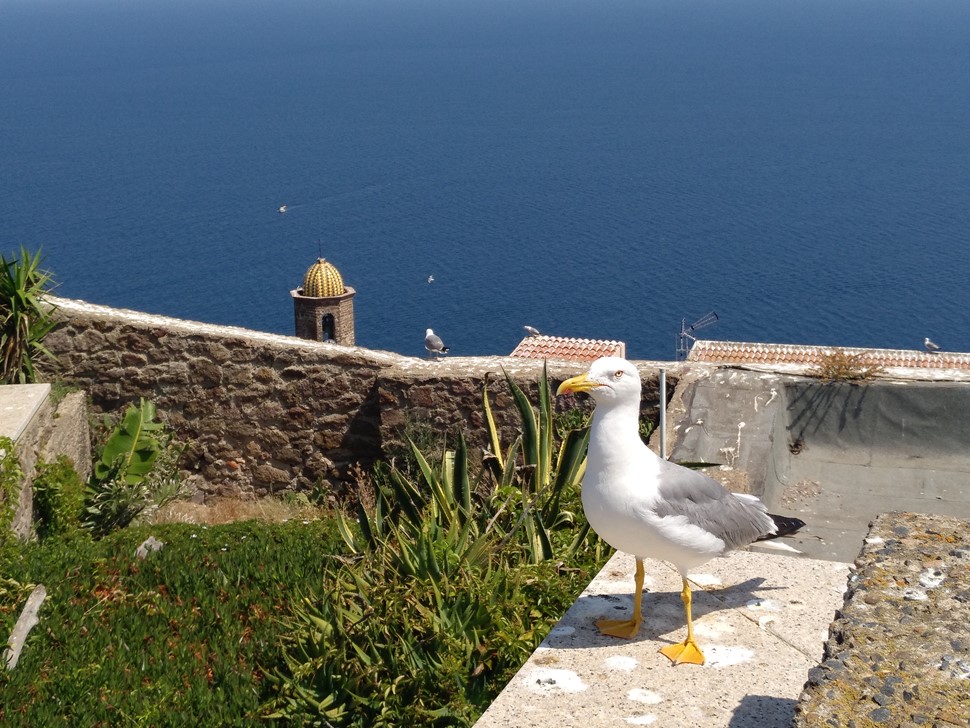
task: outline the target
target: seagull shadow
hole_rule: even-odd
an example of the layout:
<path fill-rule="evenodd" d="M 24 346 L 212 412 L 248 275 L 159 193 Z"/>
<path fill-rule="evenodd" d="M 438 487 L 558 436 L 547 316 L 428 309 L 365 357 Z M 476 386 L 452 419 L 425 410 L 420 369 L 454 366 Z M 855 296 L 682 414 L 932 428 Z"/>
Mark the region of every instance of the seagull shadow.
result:
<path fill-rule="evenodd" d="M 726 728 L 788 728 L 791 724 L 794 717 L 797 701 L 793 699 L 761 695 L 745 695 L 733 713 Z"/>
<path fill-rule="evenodd" d="M 652 641 L 671 644 L 680 641 L 686 629 L 686 617 L 680 591 L 649 591 L 645 589 L 642 598 L 642 622 L 637 635 L 630 640 L 600 634 L 594 623 L 601 618 L 623 619 L 632 615 L 634 598 L 632 593 L 606 593 L 582 595 L 567 612 L 560 624 L 550 632 L 543 643 L 544 647 L 558 649 L 580 649 Z M 785 586 L 764 586 L 765 578 L 756 577 L 730 586 L 714 588 L 702 588 L 692 583 L 692 613 L 695 624 L 706 615 L 721 611 L 734 610 L 765 599 L 764 592 L 786 590 Z"/>

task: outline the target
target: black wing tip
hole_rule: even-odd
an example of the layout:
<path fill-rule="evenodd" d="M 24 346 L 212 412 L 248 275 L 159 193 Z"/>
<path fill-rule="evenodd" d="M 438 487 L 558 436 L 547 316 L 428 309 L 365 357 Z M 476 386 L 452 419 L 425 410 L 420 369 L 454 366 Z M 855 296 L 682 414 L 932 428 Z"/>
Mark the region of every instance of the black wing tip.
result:
<path fill-rule="evenodd" d="M 776 533 L 759 538 L 758 540 L 764 540 L 777 538 L 791 535 L 796 533 L 807 524 L 799 518 L 786 516 L 782 516 L 768 513 L 769 517 L 773 520 L 776 528 Z"/>

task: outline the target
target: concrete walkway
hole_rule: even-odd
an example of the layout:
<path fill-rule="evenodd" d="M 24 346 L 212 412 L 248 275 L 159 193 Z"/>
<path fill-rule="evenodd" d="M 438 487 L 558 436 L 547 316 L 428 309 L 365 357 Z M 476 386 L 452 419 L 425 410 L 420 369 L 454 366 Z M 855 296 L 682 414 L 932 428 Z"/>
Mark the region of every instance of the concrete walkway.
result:
<path fill-rule="evenodd" d="M 644 623 L 636 640 L 626 641 L 599 635 L 592 623 L 601 616 L 626 616 L 632 608 L 634 558 L 618 552 L 608 563 L 481 718 L 475 728 L 544 727 L 597 727 L 628 725 L 788 728 L 809 669 L 819 662 L 830 623 L 843 603 L 849 564 L 764 553 L 740 552 L 710 562 L 692 574 L 695 635 L 708 660 L 704 666 L 683 665 L 674 667 L 657 651 L 665 645 L 682 640 L 686 632 L 679 574 L 665 562 L 645 561 Z"/>

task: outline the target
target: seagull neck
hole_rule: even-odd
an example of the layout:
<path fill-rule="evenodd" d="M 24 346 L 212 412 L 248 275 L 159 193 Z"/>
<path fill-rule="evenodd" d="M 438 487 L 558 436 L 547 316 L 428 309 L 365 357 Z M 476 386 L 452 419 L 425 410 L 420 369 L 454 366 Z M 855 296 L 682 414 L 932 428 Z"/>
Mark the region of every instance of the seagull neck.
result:
<path fill-rule="evenodd" d="M 598 407 L 594 410 L 593 421 L 594 425 L 591 430 L 591 437 L 590 446 L 599 448 L 607 444 L 629 439 L 639 441 L 639 399 L 633 403 L 617 403 L 609 407 Z"/>

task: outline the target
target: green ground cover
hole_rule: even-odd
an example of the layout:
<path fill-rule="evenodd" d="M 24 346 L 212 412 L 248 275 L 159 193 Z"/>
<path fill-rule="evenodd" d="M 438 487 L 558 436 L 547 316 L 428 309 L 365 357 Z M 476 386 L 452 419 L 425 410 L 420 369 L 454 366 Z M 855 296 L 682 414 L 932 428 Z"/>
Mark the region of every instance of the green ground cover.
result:
<path fill-rule="evenodd" d="M 269 525 L 254 521 L 215 527 L 175 524 L 122 529 L 97 542 L 83 535 L 3 551 L 0 573 L 0 627 L 8 635 L 31 584 L 42 583 L 49 589 L 39 625 L 32 631 L 17 669 L 0 673 L 0 725 L 77 725 L 249 725 L 257 714 L 263 695 L 263 665 L 273 665 L 278 655 L 282 615 L 288 613 L 301 590 L 318 587 L 325 578 L 330 554 L 341 551 L 340 538 L 331 521 L 315 521 Z M 136 548 L 150 533 L 166 545 L 143 561 L 135 557 Z"/>

